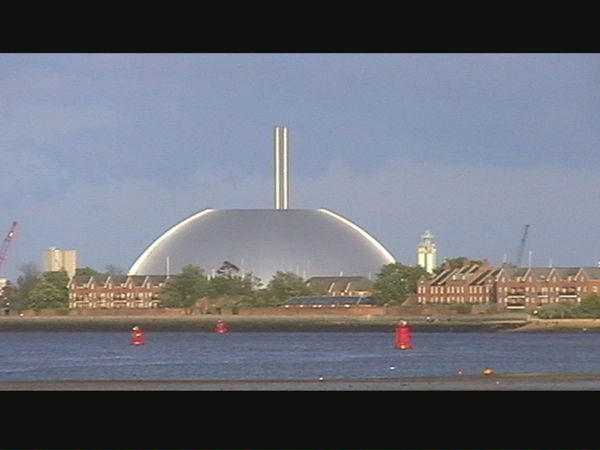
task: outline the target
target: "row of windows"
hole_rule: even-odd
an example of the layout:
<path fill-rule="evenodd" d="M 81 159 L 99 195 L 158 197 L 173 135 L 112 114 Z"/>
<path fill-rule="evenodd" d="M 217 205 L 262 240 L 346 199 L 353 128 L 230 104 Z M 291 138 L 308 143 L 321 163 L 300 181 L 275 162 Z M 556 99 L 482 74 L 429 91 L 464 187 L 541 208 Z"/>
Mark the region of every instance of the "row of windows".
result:
<path fill-rule="evenodd" d="M 532 298 L 525 297 L 518 302 L 537 304 L 542 303 L 540 304 L 557 303 L 562 303 L 566 302 L 563 299 L 556 297 Z M 514 300 L 508 299 L 504 299 L 500 298 L 498 303 L 514 303 Z M 575 297 L 570 299 L 566 300 L 574 302 L 581 303 L 581 298 Z"/>
<path fill-rule="evenodd" d="M 126 284 L 110 284 L 106 285 L 93 283 L 94 284 L 84 284 L 71 286 L 71 289 L 75 290 L 80 289 L 132 289 L 136 288 L 149 289 L 156 289 L 164 287 L 165 284 L 163 283 L 154 284 L 148 283 L 137 286 L 132 283 Z"/>
<path fill-rule="evenodd" d="M 474 296 L 462 297 L 464 296 L 433 297 L 429 298 L 422 296 L 418 296 L 417 300 L 419 304 L 420 303 L 425 303 L 428 301 L 431 303 L 447 303 L 445 304 L 454 303 L 486 303 L 490 300 L 485 296 Z"/>
<path fill-rule="evenodd" d="M 102 292 L 100 293 L 92 292 L 84 295 L 76 293 L 71 293 L 69 298 L 73 300 L 94 299 L 103 299 L 107 298 L 112 299 L 157 299 L 159 294 L 150 292 L 135 293 L 131 292 L 125 293 L 111 293 L 113 292 L 106 293 Z"/>
<path fill-rule="evenodd" d="M 441 294 L 448 293 L 452 294 L 457 293 L 465 293 L 465 286 L 431 286 L 429 291 L 433 294 Z M 469 286 L 468 293 L 489 293 L 490 288 L 486 286 Z M 418 293 L 426 293 L 428 288 L 424 286 L 420 286 L 418 289 Z"/>
<path fill-rule="evenodd" d="M 583 277 L 579 278 L 574 278 L 571 276 L 569 276 L 565 279 L 560 279 L 560 281 L 567 281 L 584 282 L 586 281 Z M 531 282 L 533 281 L 533 277 L 529 276 L 530 277 L 516 277 L 516 282 Z M 554 282 L 559 281 L 559 277 L 553 276 L 551 280 L 550 279 L 546 279 L 542 278 L 535 281 L 540 282 L 538 281 L 546 282 L 552 281 Z M 507 281 L 506 277 L 502 277 L 500 282 L 505 282 Z"/>
<path fill-rule="evenodd" d="M 70 304 L 70 308 L 137 308 L 153 308 L 158 307 L 159 303 L 158 301 L 152 301 L 148 302 L 142 301 L 116 301 L 108 302 L 104 300 L 92 302 L 90 301 L 75 301 Z"/>
<path fill-rule="evenodd" d="M 526 292 L 539 292 L 543 293 L 552 292 L 560 292 L 564 293 L 576 291 L 586 293 L 588 292 L 588 286 L 566 287 L 543 287 L 539 288 L 526 286 L 518 289 L 514 287 L 501 286 L 497 288 L 499 292 Z M 451 286 L 447 287 L 441 286 L 430 286 L 430 294 L 442 294 L 446 293 L 450 294 L 459 293 L 465 293 L 465 286 Z M 470 286 L 468 290 L 468 294 L 477 293 L 490 293 L 490 287 L 476 286 Z M 427 293 L 427 287 L 421 285 L 418 289 L 418 293 L 423 294 Z M 592 286 L 589 292 L 598 293 L 598 286 Z"/>
<path fill-rule="evenodd" d="M 575 287 L 543 287 L 539 288 L 531 287 L 526 287 L 517 289 L 513 288 L 510 288 L 510 292 L 530 292 L 534 293 L 537 292 L 541 293 L 556 292 L 566 293 L 571 292 L 583 292 L 587 294 L 588 290 L 586 286 L 579 286 Z M 498 292 L 509 292 L 509 288 L 505 287 L 503 288 L 502 287 L 498 288 Z M 590 292 L 598 293 L 598 286 L 593 286 Z"/>

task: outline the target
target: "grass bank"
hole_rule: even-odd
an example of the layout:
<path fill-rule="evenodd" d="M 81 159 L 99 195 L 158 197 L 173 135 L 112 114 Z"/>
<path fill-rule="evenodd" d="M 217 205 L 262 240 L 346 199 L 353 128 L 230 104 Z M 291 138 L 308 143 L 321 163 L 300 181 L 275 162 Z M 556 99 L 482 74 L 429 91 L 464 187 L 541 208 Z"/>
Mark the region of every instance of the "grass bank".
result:
<path fill-rule="evenodd" d="M 283 316 L 196 315 L 167 317 L 155 316 L 99 316 L 95 317 L 71 316 L 0 317 L 0 331 L 121 331 L 128 332 L 135 324 L 148 331 L 213 331 L 217 320 L 221 319 L 227 322 L 233 332 L 255 331 L 362 331 L 392 331 L 399 320 L 407 320 L 415 331 L 442 332 L 499 331 L 521 327 L 526 323 L 523 319 L 472 317 L 449 317 L 430 320 L 422 317 L 374 316 Z"/>
<path fill-rule="evenodd" d="M 518 332 L 575 332 L 600 332 L 600 319 L 533 319 L 519 327 L 509 331 Z"/>

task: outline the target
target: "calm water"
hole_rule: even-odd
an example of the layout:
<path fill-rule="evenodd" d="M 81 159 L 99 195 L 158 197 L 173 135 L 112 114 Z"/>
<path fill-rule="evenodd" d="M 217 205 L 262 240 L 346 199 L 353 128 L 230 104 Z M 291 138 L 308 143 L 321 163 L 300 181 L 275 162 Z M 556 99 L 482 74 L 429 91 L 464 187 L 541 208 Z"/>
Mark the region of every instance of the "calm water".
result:
<path fill-rule="evenodd" d="M 507 334 L 485 333 L 414 333 L 414 350 L 402 351 L 393 349 L 393 333 L 364 332 L 282 333 L 247 332 L 222 335 L 202 332 L 158 332 L 148 334 L 146 346 L 131 346 L 129 333 L 107 332 L 1 332 L 0 337 L 0 381 L 91 379 L 102 380 L 121 379 L 310 379 L 322 376 L 326 378 L 369 378 L 415 376 L 452 375 L 460 370 L 465 373 L 478 374 L 488 367 L 503 373 L 534 372 L 600 372 L 600 334 Z"/>

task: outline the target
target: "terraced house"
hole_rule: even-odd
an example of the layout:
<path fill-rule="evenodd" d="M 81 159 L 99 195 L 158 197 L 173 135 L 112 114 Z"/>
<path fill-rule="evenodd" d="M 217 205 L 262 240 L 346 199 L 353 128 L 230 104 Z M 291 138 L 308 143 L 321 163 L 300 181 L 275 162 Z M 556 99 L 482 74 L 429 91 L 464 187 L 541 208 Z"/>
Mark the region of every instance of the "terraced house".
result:
<path fill-rule="evenodd" d="M 600 267 L 586 267 L 522 268 L 504 267 L 498 275 L 497 288 L 497 298 L 498 304 L 509 309 L 524 308 L 533 308 L 551 303 L 568 302 L 580 303 L 585 296 L 598 293 L 600 286 Z"/>
<path fill-rule="evenodd" d="M 72 277 L 68 284 L 69 294 L 69 308 L 151 308 L 158 307 L 159 303 L 158 297 L 167 280 L 168 276 L 120 275 L 81 275 Z"/>
<path fill-rule="evenodd" d="M 600 267 L 546 267 L 519 268 L 506 265 L 495 269 L 485 261 L 481 264 L 468 264 L 458 269 L 445 269 L 429 280 L 421 279 L 418 285 L 417 300 L 419 304 L 494 304 L 503 309 L 533 309 L 546 304 L 562 302 L 573 302 L 578 303 L 587 295 L 599 293 L 600 285 Z"/>
<path fill-rule="evenodd" d="M 417 300 L 419 304 L 460 304 L 464 303 L 477 304 L 483 304 L 496 303 L 495 281 L 500 269 L 491 267 L 486 260 L 482 264 L 470 263 L 456 269 L 446 268 L 430 279 L 420 279 L 417 288 Z"/>

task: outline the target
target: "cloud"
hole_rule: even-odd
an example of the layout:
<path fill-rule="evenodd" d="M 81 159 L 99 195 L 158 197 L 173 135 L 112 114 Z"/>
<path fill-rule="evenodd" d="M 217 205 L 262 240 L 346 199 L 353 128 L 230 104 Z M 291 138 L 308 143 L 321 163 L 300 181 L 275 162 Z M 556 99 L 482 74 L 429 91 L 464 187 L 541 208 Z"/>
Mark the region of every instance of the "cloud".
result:
<path fill-rule="evenodd" d="M 143 178 L 94 180 L 84 183 L 73 183 L 52 196 L 41 199 L 33 197 L 4 210 L 5 220 L 18 220 L 21 224 L 18 239 L 14 242 L 9 263 L 10 277 L 16 278 L 18 266 L 26 262 L 41 264 L 43 250 L 51 246 L 78 250 L 80 264 L 101 270 L 108 264 L 128 268 L 142 251 L 158 236 L 181 220 L 205 208 L 252 207 L 270 207 L 264 196 L 267 181 L 253 176 L 233 178 L 228 173 L 213 173 L 189 180 L 180 187 L 166 186 Z"/>
<path fill-rule="evenodd" d="M 533 264 L 546 266 L 551 258 L 554 265 L 593 265 L 600 256 L 600 247 L 595 230 L 600 229 L 600 215 L 590 201 L 598 197 L 597 168 L 572 169 L 550 165 L 518 169 L 477 165 L 413 162 L 396 158 L 380 169 L 359 174 L 341 164 L 332 165 L 321 175 L 293 178 L 291 208 L 328 208 L 357 223 L 377 238 L 402 262 L 414 265 L 419 237 L 428 228 L 435 234 L 441 257 L 467 256 L 474 258 L 488 258 L 494 264 L 500 264 L 505 254 L 510 261 L 515 256 L 525 224 L 531 224 L 526 251 L 533 251 Z M 123 179 L 76 185 L 51 199 L 37 200 L 11 209 L 13 216 L 4 219 L 8 228 L 10 220 L 20 220 L 22 224 L 12 269 L 13 274 L 20 263 L 31 261 L 40 262 L 43 250 L 50 246 L 78 249 L 81 264 L 102 270 L 108 263 L 127 268 L 154 239 L 181 220 L 205 208 L 272 208 L 272 179 L 253 175 L 235 177 L 226 171 L 207 174 L 198 168 L 197 175 L 179 187 L 165 186 L 147 179 Z"/>
<path fill-rule="evenodd" d="M 358 174 L 343 167 L 331 168 L 326 175 L 310 180 L 298 180 L 297 194 L 301 203 L 311 207 L 326 206 L 356 222 L 374 235 L 401 261 L 414 265 L 416 258 L 416 246 L 423 231 L 430 228 L 437 237 L 441 255 L 446 257 L 465 256 L 476 258 L 486 258 L 495 263 L 501 263 L 505 253 L 510 261 L 514 258 L 525 224 L 531 224 L 527 249 L 533 250 L 533 264 L 546 265 L 551 258 L 554 264 L 571 265 L 592 265 L 600 256 L 600 247 L 594 230 L 600 229 L 600 215 L 588 200 L 598 197 L 597 166 L 577 169 L 548 165 L 526 168 L 505 168 L 480 164 L 420 162 L 408 161 L 396 158 L 377 171 Z"/>
<path fill-rule="evenodd" d="M 2 202 L 0 232 L 14 220 L 22 220 L 22 232 L 7 262 L 40 261 L 43 249 L 52 245 L 79 249 L 82 263 L 101 269 L 106 263 L 127 267 L 146 246 L 167 228 L 203 208 L 272 208 L 272 126 L 281 124 L 291 126 L 292 144 L 291 205 L 300 208 L 328 207 L 367 229 L 403 262 L 414 263 L 416 246 L 423 230 L 432 229 L 443 257 L 468 256 L 499 262 L 505 253 L 510 260 L 516 252 L 525 223 L 531 225 L 528 242 L 535 264 L 589 265 L 600 257 L 596 234 L 600 216 L 590 202 L 598 196 L 598 106 L 596 92 L 599 56 L 595 55 L 297 55 L 0 55 L 0 154 L 5 168 L 0 183 Z"/>

